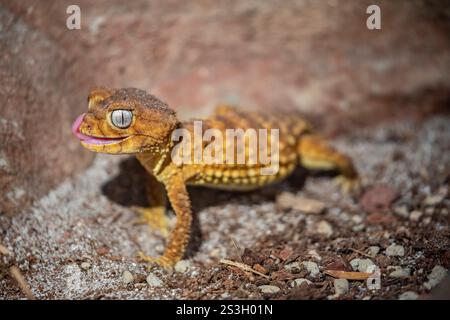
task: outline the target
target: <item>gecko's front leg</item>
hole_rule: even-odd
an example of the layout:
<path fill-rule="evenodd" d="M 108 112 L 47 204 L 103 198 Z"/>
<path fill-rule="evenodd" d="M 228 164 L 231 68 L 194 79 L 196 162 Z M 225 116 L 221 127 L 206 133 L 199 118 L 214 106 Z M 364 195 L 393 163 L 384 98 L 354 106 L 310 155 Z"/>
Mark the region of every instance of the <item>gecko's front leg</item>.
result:
<path fill-rule="evenodd" d="M 150 257 L 146 256 L 141 253 L 140 256 L 143 260 L 154 263 L 166 268 L 171 268 L 180 260 L 181 260 L 185 252 L 185 249 L 189 241 L 192 218 L 191 204 L 190 201 L 186 186 L 181 174 L 177 174 L 164 181 L 164 182 L 169 200 L 176 215 L 176 224 L 170 235 L 167 247 L 163 255 L 157 258 Z"/>

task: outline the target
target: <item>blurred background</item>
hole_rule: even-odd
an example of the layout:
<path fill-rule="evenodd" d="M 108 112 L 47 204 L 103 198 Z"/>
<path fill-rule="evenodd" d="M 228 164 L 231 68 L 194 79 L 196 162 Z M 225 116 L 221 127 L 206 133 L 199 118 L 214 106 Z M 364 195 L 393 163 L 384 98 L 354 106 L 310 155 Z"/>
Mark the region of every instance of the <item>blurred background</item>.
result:
<path fill-rule="evenodd" d="M 8 215 L 18 212 L 69 176 L 88 166 L 95 155 L 81 151 L 78 141 L 71 136 L 70 126 L 75 117 L 87 109 L 86 97 L 93 86 L 134 87 L 145 89 L 158 96 L 176 110 L 182 118 L 209 113 L 216 104 L 226 102 L 250 108 L 294 108 L 300 110 L 327 135 L 332 136 L 366 126 L 376 126 L 394 119 L 414 119 L 418 121 L 436 112 L 447 112 L 450 100 L 450 1 L 340 1 L 334 0 L 312 1 L 301 0 L 293 1 L 164 1 L 146 0 L 124 1 L 88 0 L 68 1 L 0 0 L 0 210 Z M 368 30 L 366 8 L 375 3 L 381 8 L 381 30 Z M 81 30 L 67 30 L 67 6 L 77 4 L 81 9 Z"/>

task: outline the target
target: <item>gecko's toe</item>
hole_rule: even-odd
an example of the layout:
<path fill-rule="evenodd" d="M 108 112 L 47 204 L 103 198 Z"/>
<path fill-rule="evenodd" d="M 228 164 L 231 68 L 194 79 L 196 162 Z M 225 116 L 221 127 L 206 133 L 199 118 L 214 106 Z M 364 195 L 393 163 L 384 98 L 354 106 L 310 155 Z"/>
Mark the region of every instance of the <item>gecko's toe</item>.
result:
<path fill-rule="evenodd" d="M 133 206 L 132 208 L 135 212 L 139 214 L 139 218 L 137 218 L 134 224 L 146 224 L 152 229 L 159 231 L 163 237 L 167 238 L 169 234 L 169 226 L 168 220 L 166 216 L 165 208 L 163 207 L 146 208 L 138 207 Z"/>
<path fill-rule="evenodd" d="M 354 178 L 352 179 L 341 175 L 334 178 L 333 182 L 338 186 L 339 186 L 342 192 L 343 193 L 347 195 L 349 194 L 353 194 L 358 193 L 361 191 L 362 187 L 362 183 L 360 178 Z"/>
<path fill-rule="evenodd" d="M 172 269 L 175 263 L 176 262 L 172 261 L 166 257 L 165 256 L 155 257 L 151 257 L 146 255 L 142 252 L 139 252 L 138 254 L 138 258 L 143 261 L 147 262 L 151 264 L 155 264 L 166 269 Z"/>

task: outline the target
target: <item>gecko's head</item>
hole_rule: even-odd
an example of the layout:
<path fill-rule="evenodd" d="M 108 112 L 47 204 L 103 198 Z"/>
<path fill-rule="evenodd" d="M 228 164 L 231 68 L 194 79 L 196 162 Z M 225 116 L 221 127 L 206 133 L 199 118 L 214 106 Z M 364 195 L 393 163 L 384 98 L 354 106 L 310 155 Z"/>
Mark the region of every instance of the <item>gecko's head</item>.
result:
<path fill-rule="evenodd" d="M 72 127 L 73 132 L 85 148 L 95 152 L 115 154 L 129 154 L 150 151 L 158 152 L 168 144 L 173 130 L 177 127 L 178 122 L 174 111 L 168 108 L 166 104 L 142 90 L 131 88 L 117 89 L 101 88 L 90 91 L 88 102 L 88 112 L 81 115 L 76 119 Z"/>

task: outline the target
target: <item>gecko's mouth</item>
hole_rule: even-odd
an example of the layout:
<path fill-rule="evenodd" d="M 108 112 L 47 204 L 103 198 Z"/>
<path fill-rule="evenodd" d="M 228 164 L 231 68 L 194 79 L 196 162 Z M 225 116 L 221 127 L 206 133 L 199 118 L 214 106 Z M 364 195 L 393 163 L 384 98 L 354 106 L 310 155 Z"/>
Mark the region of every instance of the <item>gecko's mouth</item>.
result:
<path fill-rule="evenodd" d="M 129 137 L 128 136 L 122 137 L 108 138 L 110 137 L 99 137 L 86 135 L 80 132 L 80 127 L 85 115 L 87 114 L 83 113 L 76 119 L 72 126 L 72 131 L 75 136 L 82 142 L 87 144 L 96 145 L 101 145 L 117 143 L 122 141 Z"/>

